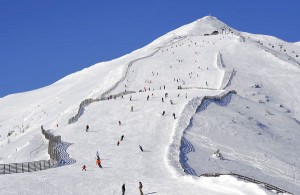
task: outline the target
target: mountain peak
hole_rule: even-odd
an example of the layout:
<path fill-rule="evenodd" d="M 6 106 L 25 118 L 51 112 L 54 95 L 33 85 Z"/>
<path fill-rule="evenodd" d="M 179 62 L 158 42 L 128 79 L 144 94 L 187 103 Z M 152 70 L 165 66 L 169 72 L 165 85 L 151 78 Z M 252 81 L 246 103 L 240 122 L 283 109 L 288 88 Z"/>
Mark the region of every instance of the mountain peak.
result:
<path fill-rule="evenodd" d="M 167 34 L 170 34 L 178 36 L 191 36 L 209 34 L 213 32 L 213 31 L 217 31 L 222 32 L 222 29 L 233 29 L 215 17 L 211 16 L 205 16 L 205 17 L 198 19 L 197 20 L 193 22 L 176 29 Z"/>

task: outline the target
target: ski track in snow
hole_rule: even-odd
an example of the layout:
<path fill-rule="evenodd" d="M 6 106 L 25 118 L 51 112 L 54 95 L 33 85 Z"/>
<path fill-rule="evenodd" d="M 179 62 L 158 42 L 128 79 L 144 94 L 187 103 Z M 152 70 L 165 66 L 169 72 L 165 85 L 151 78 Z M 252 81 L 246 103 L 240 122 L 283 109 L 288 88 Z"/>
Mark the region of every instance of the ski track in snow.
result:
<path fill-rule="evenodd" d="M 195 170 L 190 167 L 187 162 L 188 158 L 186 155 L 191 152 L 194 152 L 195 150 L 193 146 L 184 136 L 185 131 L 188 131 L 189 128 L 192 127 L 192 122 L 193 118 L 191 118 L 189 123 L 187 127 L 183 130 L 183 135 L 181 139 L 180 154 L 180 161 L 181 165 L 183 168 L 185 173 L 193 175 L 197 175 Z M 230 103 L 231 97 L 233 93 L 231 92 L 229 92 L 219 100 L 214 99 L 218 96 L 214 97 L 204 98 L 201 103 L 196 110 L 196 113 L 204 111 L 211 103 L 214 103 L 221 106 L 226 106 Z"/>

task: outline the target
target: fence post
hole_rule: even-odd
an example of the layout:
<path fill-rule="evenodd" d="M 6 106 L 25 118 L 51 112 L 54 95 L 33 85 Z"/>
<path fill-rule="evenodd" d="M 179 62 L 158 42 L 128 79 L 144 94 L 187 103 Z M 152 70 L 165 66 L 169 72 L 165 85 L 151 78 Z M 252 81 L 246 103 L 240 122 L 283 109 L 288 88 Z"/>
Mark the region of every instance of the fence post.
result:
<path fill-rule="evenodd" d="M 10 172 L 10 163 L 9 165 L 9 174 Z"/>
<path fill-rule="evenodd" d="M 16 173 L 18 173 L 17 170 L 18 163 L 16 163 Z"/>
<path fill-rule="evenodd" d="M 5 163 L 4 165 L 4 175 L 5 173 Z"/>
<path fill-rule="evenodd" d="M 39 161 L 40 167 L 40 171 L 41 169 L 41 161 Z"/>
<path fill-rule="evenodd" d="M 49 169 L 50 167 L 50 160 L 48 161 L 49 163 Z"/>
<path fill-rule="evenodd" d="M 22 173 L 24 173 L 23 164 L 22 162 Z"/>
<path fill-rule="evenodd" d="M 30 172 L 29 163 L 28 161 L 28 172 Z"/>

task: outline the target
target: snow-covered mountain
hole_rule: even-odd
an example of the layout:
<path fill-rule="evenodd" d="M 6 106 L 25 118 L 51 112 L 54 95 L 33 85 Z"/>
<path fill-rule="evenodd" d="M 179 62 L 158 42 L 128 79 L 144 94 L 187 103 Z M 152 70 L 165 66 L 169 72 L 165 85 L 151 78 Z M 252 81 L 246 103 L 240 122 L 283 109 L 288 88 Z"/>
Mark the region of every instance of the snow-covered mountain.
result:
<path fill-rule="evenodd" d="M 24 93 L 10 95 L 0 99 L 0 164 L 48 159 L 47 143 L 40 130 L 40 125 L 57 135 L 61 135 L 63 140 L 73 144 L 67 150 L 76 163 L 39 172 L 5 175 L 0 175 L 2 184 L 0 194 L 121 194 L 121 184 L 126 183 L 126 194 L 138 194 L 138 181 L 143 182 L 145 194 L 252 194 L 275 194 L 259 185 L 237 179 L 233 176 L 207 177 L 197 177 L 207 173 L 235 173 L 277 186 L 294 194 L 300 194 L 300 97 L 300 87 L 296 84 L 300 83 L 300 47 L 298 43 L 289 43 L 271 36 L 250 34 L 236 30 L 213 17 L 207 16 L 192 23 L 185 25 L 166 34 L 144 47 L 112 61 L 99 63 L 68 76 L 47 87 Z M 78 112 L 79 106 L 82 101 L 91 98 L 97 101 L 85 107 L 79 116 L 73 123 L 68 123 Z M 103 169 L 99 169 L 95 164 L 95 151 L 100 153 Z M 87 167 L 87 172 L 80 171 L 84 163 Z M 126 137 L 117 147 L 121 135 Z M 91 127 L 88 133 L 84 130 L 87 124 Z M 115 99 L 106 100 L 110 96 L 118 95 Z M 144 148 L 144 152 L 140 152 L 139 145 Z"/>

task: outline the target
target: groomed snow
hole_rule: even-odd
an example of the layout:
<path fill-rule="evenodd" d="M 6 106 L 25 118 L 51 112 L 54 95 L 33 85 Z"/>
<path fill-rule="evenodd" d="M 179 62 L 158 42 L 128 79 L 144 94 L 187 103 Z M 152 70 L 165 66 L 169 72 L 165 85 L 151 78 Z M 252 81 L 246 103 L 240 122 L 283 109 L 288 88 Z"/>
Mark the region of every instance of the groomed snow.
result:
<path fill-rule="evenodd" d="M 300 72 L 296 57 L 289 61 L 286 54 L 279 55 L 281 51 L 271 47 L 268 52 L 256 41 L 267 42 L 273 41 L 267 37 L 241 33 L 212 17 L 205 17 L 175 30 L 157 39 L 147 46 L 113 61 L 100 63 L 68 76 L 49 86 L 29 92 L 7 96 L 0 99 L 0 163 L 11 163 L 47 159 L 47 142 L 42 136 L 40 129 L 41 125 L 57 134 L 62 136 L 62 140 L 73 143 L 67 150 L 71 158 L 77 160 L 75 164 L 32 173 L 1 175 L 1 194 L 121 194 L 121 184 L 126 183 L 126 194 L 138 194 L 138 181 L 144 183 L 143 194 L 217 194 L 228 195 L 239 194 L 259 195 L 274 194 L 258 185 L 240 180 L 230 176 L 211 178 L 198 177 L 185 174 L 180 164 L 180 148 L 182 135 L 195 147 L 195 153 L 188 153 L 187 164 L 199 174 L 206 172 L 240 171 L 244 174 L 274 185 L 284 183 L 281 187 L 295 194 L 299 193 L 299 164 L 298 141 L 300 126 L 297 122 L 300 118 L 300 88 L 295 84 L 300 83 Z M 77 113 L 80 102 L 87 98 L 99 98 L 105 92 L 113 87 L 121 78 L 125 79 L 110 93 L 113 95 L 128 90 L 136 93 L 110 100 L 96 102 L 86 107 L 84 113 L 77 122 L 69 125 L 67 121 Z M 234 90 L 238 93 L 227 106 L 217 107 L 212 104 L 203 112 L 195 113 L 198 106 L 204 96 L 212 96 L 221 94 L 229 90 Z M 220 146 L 225 157 L 236 162 L 218 166 L 207 161 L 212 151 Z M 268 127 L 267 131 L 241 116 L 239 112 L 247 114 Z M 95 163 L 97 150 L 101 155 L 103 169 L 98 168 Z M 225 34 L 202 36 L 206 33 L 223 29 Z M 232 116 L 240 126 L 229 126 Z M 230 130 L 237 127 L 244 131 L 235 134 Z M 189 134 L 186 130 L 191 118 L 193 122 Z M 270 139 L 270 135 L 282 136 L 276 141 Z M 248 160 L 243 157 L 248 151 L 252 152 Z M 295 49 L 292 44 L 284 42 L 287 48 Z M 208 146 L 204 136 L 210 139 L 213 144 Z M 117 147 L 121 135 L 126 137 Z M 87 167 L 87 171 L 80 171 L 84 163 Z M 243 132 L 247 132 L 254 136 L 245 137 Z M 85 133 L 85 127 L 88 123 L 90 131 Z M 144 152 L 139 151 L 139 144 L 144 148 Z M 222 68 L 220 64 L 220 53 L 222 57 Z M 232 153 L 238 149 L 238 155 Z M 171 116 L 176 113 L 176 120 Z M 254 133 L 261 131 L 261 136 Z M 244 111 L 248 105 L 251 109 Z M 134 112 L 129 111 L 132 105 Z M 184 89 L 178 90 L 178 85 Z M 123 122 L 120 127 L 118 121 Z M 288 154 L 292 158 L 285 158 Z M 245 148 L 240 148 L 241 143 Z"/>

